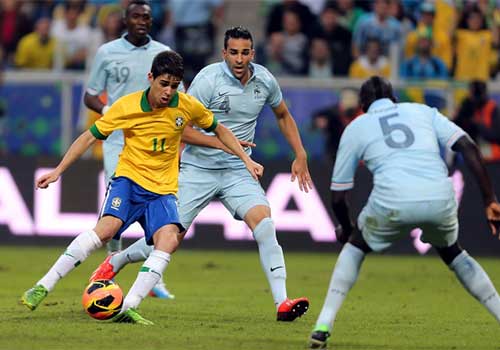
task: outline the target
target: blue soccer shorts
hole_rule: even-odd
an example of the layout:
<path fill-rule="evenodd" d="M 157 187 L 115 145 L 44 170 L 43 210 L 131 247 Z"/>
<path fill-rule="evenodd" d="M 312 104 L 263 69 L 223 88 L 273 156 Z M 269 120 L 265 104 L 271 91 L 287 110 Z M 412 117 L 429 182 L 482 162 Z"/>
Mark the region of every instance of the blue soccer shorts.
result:
<path fill-rule="evenodd" d="M 184 230 L 180 224 L 177 206 L 177 200 L 174 194 L 161 195 L 151 192 L 143 188 L 131 180 L 125 177 L 115 177 L 109 184 L 100 217 L 111 215 L 123 221 L 123 225 L 113 238 L 118 239 L 123 232 L 133 223 L 137 221 L 141 225 L 145 232 L 146 241 L 149 245 L 153 245 L 153 236 L 156 231 L 165 225 L 174 224 L 178 226 L 180 231 Z"/>

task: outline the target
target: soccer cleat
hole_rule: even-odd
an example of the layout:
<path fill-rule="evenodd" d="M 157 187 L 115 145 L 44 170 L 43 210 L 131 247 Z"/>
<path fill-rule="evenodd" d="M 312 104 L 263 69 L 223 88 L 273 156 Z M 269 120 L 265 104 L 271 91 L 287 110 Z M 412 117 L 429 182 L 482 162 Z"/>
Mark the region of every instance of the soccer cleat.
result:
<path fill-rule="evenodd" d="M 124 312 L 119 314 L 112 318 L 112 322 L 119 323 L 131 323 L 143 325 L 148 326 L 153 325 L 155 324 L 151 321 L 144 318 L 133 308 L 130 308 L 125 311 Z"/>
<path fill-rule="evenodd" d="M 309 340 L 309 347 L 312 349 L 326 349 L 327 344 L 327 340 L 330 336 L 330 332 L 329 331 L 328 326 L 320 325 L 315 328 L 312 333 Z"/>
<path fill-rule="evenodd" d="M 48 290 L 43 286 L 41 285 L 37 285 L 32 288 L 26 291 L 22 296 L 20 302 L 31 310 L 34 311 L 48 294 Z"/>
<path fill-rule="evenodd" d="M 110 255 L 106 257 L 106 258 L 98 267 L 92 274 L 88 282 L 92 282 L 98 280 L 109 280 L 113 279 L 116 274 L 113 270 L 113 265 L 111 265 L 110 260 L 111 259 L 113 255 Z"/>
<path fill-rule="evenodd" d="M 309 302 L 307 298 L 301 297 L 302 298 L 292 299 L 293 300 L 287 299 L 279 305 L 277 315 L 277 321 L 292 321 L 306 313 L 309 307 Z"/>
<path fill-rule="evenodd" d="M 166 286 L 164 282 L 160 280 L 153 288 L 148 294 L 152 297 L 156 297 L 162 299 L 175 299 L 175 295 L 171 294 L 166 287 Z"/>

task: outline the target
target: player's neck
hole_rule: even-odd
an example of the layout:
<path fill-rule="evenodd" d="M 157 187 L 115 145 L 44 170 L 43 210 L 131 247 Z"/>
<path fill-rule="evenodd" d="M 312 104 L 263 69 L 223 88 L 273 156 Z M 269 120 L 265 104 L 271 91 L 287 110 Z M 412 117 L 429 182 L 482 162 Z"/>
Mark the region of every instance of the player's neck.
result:
<path fill-rule="evenodd" d="M 128 33 L 125 37 L 125 39 L 131 43 L 133 45 L 137 47 L 143 46 L 149 42 L 149 37 L 147 36 L 136 37 L 129 34 Z"/>
<path fill-rule="evenodd" d="M 246 85 L 246 84 L 250 79 L 252 75 L 252 72 L 250 68 L 248 68 L 246 72 L 242 77 L 243 78 L 239 79 L 241 84 L 244 86 Z"/>

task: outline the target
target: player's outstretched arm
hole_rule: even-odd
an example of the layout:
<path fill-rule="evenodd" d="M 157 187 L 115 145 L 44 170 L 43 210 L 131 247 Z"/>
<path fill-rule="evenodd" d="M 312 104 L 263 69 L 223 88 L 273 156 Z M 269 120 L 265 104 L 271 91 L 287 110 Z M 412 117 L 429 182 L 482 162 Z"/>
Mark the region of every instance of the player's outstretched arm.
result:
<path fill-rule="evenodd" d="M 485 211 L 489 225 L 493 235 L 499 234 L 500 222 L 500 205 L 497 201 L 491 180 L 485 167 L 483 159 L 478 148 L 468 135 L 465 135 L 458 139 L 452 147 L 452 150 L 462 153 L 465 162 L 474 175 L 479 185 L 485 207 Z"/>
<path fill-rule="evenodd" d="M 97 140 L 88 129 L 76 139 L 70 147 L 65 154 L 63 158 L 56 168 L 52 171 L 48 173 L 43 175 L 36 180 L 35 187 L 38 188 L 47 188 L 50 183 L 57 181 L 60 175 L 75 161 L 80 158 L 85 151 Z"/>
<path fill-rule="evenodd" d="M 210 136 L 202 133 L 195 129 L 191 126 L 187 125 L 184 130 L 181 138 L 182 142 L 193 145 L 207 147 L 211 148 L 220 149 L 227 153 L 234 154 L 231 150 L 222 143 L 218 137 Z M 253 142 L 238 140 L 242 147 L 254 147 L 256 146 Z"/>
<path fill-rule="evenodd" d="M 276 107 L 272 109 L 277 119 L 278 125 L 282 133 L 292 148 L 295 155 L 295 159 L 292 164 L 292 176 L 291 180 L 294 181 L 297 177 L 300 191 L 308 192 L 312 187 L 312 182 L 307 163 L 307 154 L 303 146 L 297 126 L 294 119 L 288 109 L 284 101 L 280 101 L 282 102 Z"/>
<path fill-rule="evenodd" d="M 245 152 L 240 144 L 238 140 L 231 131 L 222 124 L 218 123 L 214 131 L 217 137 L 231 152 L 237 156 L 243 161 L 253 178 L 257 180 L 259 178 L 263 175 L 263 171 L 264 169 L 262 165 L 252 160 Z"/>

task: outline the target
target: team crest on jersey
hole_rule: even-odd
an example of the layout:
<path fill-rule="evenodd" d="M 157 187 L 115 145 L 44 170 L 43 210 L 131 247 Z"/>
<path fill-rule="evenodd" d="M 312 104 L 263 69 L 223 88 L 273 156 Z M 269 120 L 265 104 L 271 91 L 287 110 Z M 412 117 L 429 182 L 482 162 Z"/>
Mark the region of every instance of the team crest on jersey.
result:
<path fill-rule="evenodd" d="M 112 200 L 111 204 L 111 208 L 114 209 L 118 210 L 120 206 L 122 201 L 120 197 L 114 197 Z"/>
<path fill-rule="evenodd" d="M 184 123 L 184 118 L 181 116 L 177 116 L 175 120 L 175 124 L 177 127 L 181 127 Z"/>
<path fill-rule="evenodd" d="M 258 99 L 260 97 L 261 91 L 258 85 L 256 85 L 254 89 L 254 99 Z"/>

